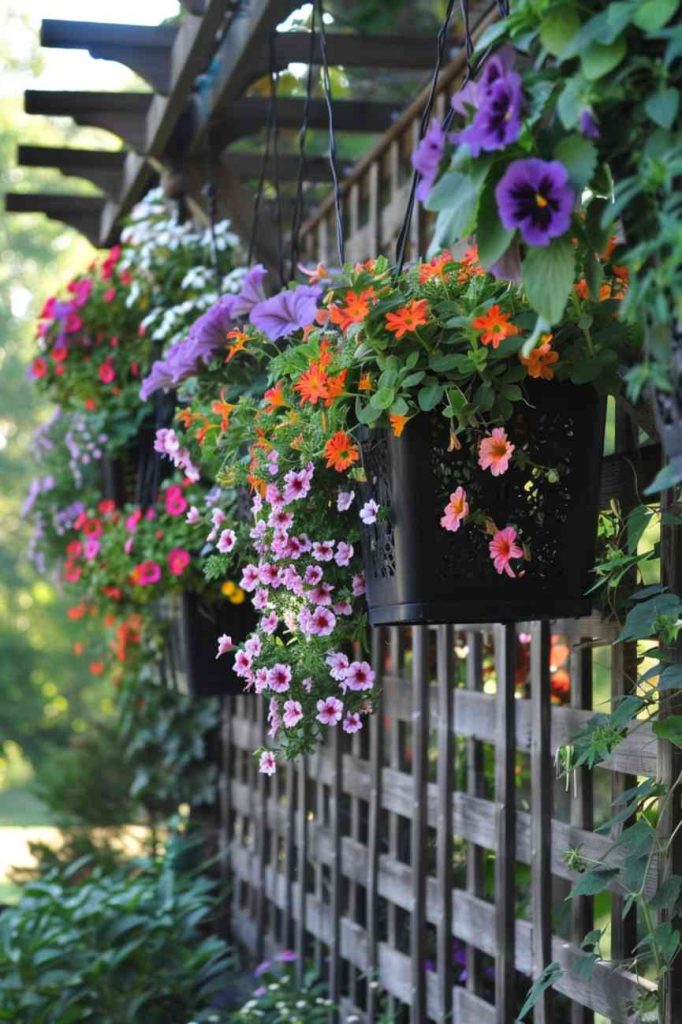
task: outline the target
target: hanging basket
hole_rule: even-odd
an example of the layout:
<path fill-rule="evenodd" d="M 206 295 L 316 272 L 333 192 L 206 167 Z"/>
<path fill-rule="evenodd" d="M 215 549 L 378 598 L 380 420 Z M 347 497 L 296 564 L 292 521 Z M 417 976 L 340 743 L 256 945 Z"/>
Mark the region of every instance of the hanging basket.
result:
<path fill-rule="evenodd" d="M 197 698 L 237 695 L 243 692 L 243 680 L 233 673 L 234 653 L 228 653 L 216 659 L 218 637 L 223 634 L 230 635 L 236 649 L 256 627 L 257 616 L 250 603 L 233 604 L 226 600 L 214 600 L 193 592 L 182 592 L 174 601 L 172 616 L 170 643 L 177 676 L 182 689 Z"/>
<path fill-rule="evenodd" d="M 382 510 L 376 523 L 363 529 L 363 551 L 370 624 L 468 623 L 576 617 L 590 613 L 591 601 L 584 595 L 590 584 L 594 558 L 604 426 L 605 402 L 591 387 L 532 380 L 524 389 L 529 404 L 520 403 L 506 429 L 510 440 L 538 466 L 559 468 L 559 480 L 553 483 L 521 466 L 523 458 L 514 457 L 506 474 L 496 478 L 478 467 L 474 452 L 449 451 L 449 421 L 439 413 L 420 414 L 408 423 L 399 439 L 387 429 L 372 430 L 360 441 L 367 482 L 362 496 L 374 498 Z M 457 532 L 448 532 L 439 525 L 446 503 L 458 486 L 465 487 L 471 509 L 485 509 L 500 529 L 512 524 L 530 547 L 530 559 L 515 579 L 496 572 L 489 551 L 490 535 L 466 521 Z"/>

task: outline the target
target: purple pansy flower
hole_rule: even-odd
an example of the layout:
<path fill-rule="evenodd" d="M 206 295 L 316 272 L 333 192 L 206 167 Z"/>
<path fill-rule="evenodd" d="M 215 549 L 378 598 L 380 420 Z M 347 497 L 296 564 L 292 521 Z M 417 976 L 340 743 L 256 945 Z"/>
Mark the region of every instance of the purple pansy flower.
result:
<path fill-rule="evenodd" d="M 585 109 L 581 112 L 580 119 L 580 132 L 586 137 L 592 139 L 598 139 L 600 136 L 600 131 L 598 123 L 590 110 Z"/>
<path fill-rule="evenodd" d="M 265 299 L 265 293 L 263 287 L 263 281 L 268 272 L 262 264 L 256 264 L 249 270 L 244 279 L 240 293 L 236 296 L 233 308 L 233 316 L 238 317 L 248 315 L 253 308 Z"/>
<path fill-rule="evenodd" d="M 301 285 L 295 290 L 284 291 L 257 304 L 252 310 L 249 318 L 251 323 L 273 341 L 292 333 L 297 330 L 311 325 L 314 321 L 317 310 L 317 302 L 322 290 L 315 286 Z"/>
<path fill-rule="evenodd" d="M 412 166 L 421 176 L 416 192 L 416 198 L 420 201 L 426 200 L 437 175 L 440 163 L 443 156 L 445 143 L 445 135 L 440 126 L 434 122 L 419 143 L 411 158 Z"/>
<path fill-rule="evenodd" d="M 497 279 L 517 282 L 521 282 L 521 259 L 520 250 L 518 242 L 515 239 L 499 259 L 488 268 L 490 274 Z"/>
<path fill-rule="evenodd" d="M 472 124 L 461 133 L 453 135 L 453 142 L 468 143 L 472 156 L 477 157 L 481 151 L 490 152 L 500 150 L 517 140 L 521 130 L 521 119 L 522 97 L 521 78 L 517 73 L 510 71 L 494 80 L 486 89 L 479 88 L 480 105 Z"/>
<path fill-rule="evenodd" d="M 495 192 L 498 210 L 502 224 L 508 230 L 519 229 L 522 239 L 529 245 L 543 247 L 549 245 L 551 239 L 562 235 L 568 230 L 575 201 L 575 193 L 568 181 L 569 176 L 566 167 L 559 161 L 544 161 L 535 157 L 513 161 L 498 184 Z"/>

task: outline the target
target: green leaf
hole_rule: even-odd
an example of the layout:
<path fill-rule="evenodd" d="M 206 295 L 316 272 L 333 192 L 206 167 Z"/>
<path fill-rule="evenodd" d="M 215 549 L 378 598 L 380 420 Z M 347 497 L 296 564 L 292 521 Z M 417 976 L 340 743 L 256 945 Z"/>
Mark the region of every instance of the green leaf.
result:
<path fill-rule="evenodd" d="M 448 170 L 437 181 L 424 204 L 425 208 L 432 211 L 440 211 L 452 208 L 461 202 L 461 197 L 466 195 L 470 187 L 469 176 L 457 171 Z"/>
<path fill-rule="evenodd" d="M 679 0 L 640 0 L 632 17 L 632 21 L 642 32 L 655 33 L 667 23 L 679 7 Z"/>
<path fill-rule="evenodd" d="M 665 667 L 661 673 L 658 682 L 658 690 L 682 689 L 682 664 L 674 664 Z"/>
<path fill-rule="evenodd" d="M 679 597 L 673 594 L 663 593 L 644 601 L 637 602 L 630 610 L 618 638 L 618 642 L 629 640 L 645 639 L 653 635 L 655 621 L 660 617 L 664 616 L 676 619 L 682 609 L 682 602 Z"/>
<path fill-rule="evenodd" d="M 645 102 L 644 107 L 647 114 L 656 124 L 665 129 L 670 129 L 675 121 L 679 106 L 679 93 L 677 89 L 668 88 L 649 96 Z"/>
<path fill-rule="evenodd" d="M 619 65 L 626 55 L 627 49 L 625 37 L 621 35 L 610 44 L 593 43 L 581 55 L 582 68 L 586 79 L 593 81 L 603 77 Z"/>
<path fill-rule="evenodd" d="M 562 4 L 552 8 L 543 18 L 540 29 L 540 37 L 542 44 L 548 52 L 554 56 L 560 57 L 568 42 L 580 28 L 581 22 L 574 5 L 570 4 Z"/>
<path fill-rule="evenodd" d="M 654 722 L 652 727 L 655 735 L 660 739 L 666 739 L 672 743 L 677 747 L 682 748 L 682 715 L 670 715 L 664 719 Z"/>
<path fill-rule="evenodd" d="M 568 171 L 571 182 L 579 193 L 592 178 L 596 166 L 598 154 L 594 143 L 577 133 L 573 133 L 563 138 L 556 147 L 554 154 L 555 158 L 563 163 Z"/>
<path fill-rule="evenodd" d="M 669 463 L 661 469 L 652 482 L 644 491 L 644 495 L 652 495 L 668 489 L 682 482 L 682 464 Z"/>
<path fill-rule="evenodd" d="M 444 388 L 439 382 L 433 382 L 420 389 L 418 396 L 418 403 L 423 412 L 432 411 L 442 398 L 444 393 Z"/>
<path fill-rule="evenodd" d="M 455 368 L 461 359 L 461 355 L 456 353 L 445 353 L 432 356 L 429 361 L 429 368 L 437 373 L 446 372 Z"/>
<path fill-rule="evenodd" d="M 372 397 L 369 402 L 375 409 L 384 410 L 389 408 L 395 400 L 395 391 L 390 387 L 380 387 Z"/>
<path fill-rule="evenodd" d="M 476 225 L 476 237 L 480 262 L 487 269 L 499 260 L 511 243 L 514 232 L 503 227 L 500 220 L 495 194 L 495 189 L 500 177 L 496 175 L 489 175 L 480 197 Z"/>
<path fill-rule="evenodd" d="M 561 319 L 571 289 L 573 285 L 575 256 L 573 248 L 567 238 L 554 239 L 548 247 L 529 248 L 522 265 L 523 282 L 529 303 L 550 326 Z"/>
<path fill-rule="evenodd" d="M 564 128 L 569 130 L 578 125 L 581 112 L 584 107 L 583 93 L 585 89 L 585 83 L 581 75 L 575 75 L 566 82 L 557 102 L 557 111 Z"/>
<path fill-rule="evenodd" d="M 661 884 L 656 893 L 648 902 L 649 907 L 654 910 L 666 910 L 670 912 L 674 911 L 680 896 L 682 888 L 682 877 L 678 875 L 672 875 Z"/>
<path fill-rule="evenodd" d="M 524 1018 L 535 1005 L 537 1001 L 544 991 L 551 987 L 564 973 L 558 962 L 552 962 L 544 968 L 541 974 L 533 984 L 523 1005 L 516 1020 L 516 1024 L 523 1021 Z"/>
<path fill-rule="evenodd" d="M 575 898 L 581 896 L 589 896 L 598 894 L 607 890 L 610 882 L 619 874 L 619 868 L 611 868 L 601 865 L 596 866 L 578 877 L 571 890 L 570 897 Z"/>
<path fill-rule="evenodd" d="M 415 386 L 422 381 L 425 375 L 425 371 L 421 370 L 407 375 L 400 383 L 401 388 L 405 388 L 407 389 Z"/>

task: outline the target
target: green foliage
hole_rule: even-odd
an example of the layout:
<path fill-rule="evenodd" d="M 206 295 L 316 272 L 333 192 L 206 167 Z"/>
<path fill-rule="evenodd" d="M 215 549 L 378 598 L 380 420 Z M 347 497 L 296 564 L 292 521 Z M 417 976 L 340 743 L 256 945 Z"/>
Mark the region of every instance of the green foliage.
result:
<path fill-rule="evenodd" d="M 202 1024 L 212 1022 L 219 1024 L 328 1024 L 333 1006 L 325 994 L 326 988 L 313 970 L 306 970 L 299 984 L 292 963 L 296 958 L 293 953 L 286 951 L 270 961 L 263 962 L 256 970 L 258 984 L 252 995 L 239 1010 L 226 1015 L 218 1015 L 215 1011 L 198 1015 L 189 1024 Z"/>
<path fill-rule="evenodd" d="M 82 866 L 78 861 L 65 870 L 54 870 L 26 887 L 20 903 L 0 916 L 0 1020 L 25 1024 L 79 1024 L 93 1019 L 115 1024 L 185 1024 L 191 1014 L 209 1007 L 213 996 L 224 985 L 231 960 L 224 942 L 204 934 L 215 904 L 210 881 L 174 872 L 167 863 L 151 863 L 106 874 L 98 872 L 81 884 L 71 884 L 71 878 Z"/>

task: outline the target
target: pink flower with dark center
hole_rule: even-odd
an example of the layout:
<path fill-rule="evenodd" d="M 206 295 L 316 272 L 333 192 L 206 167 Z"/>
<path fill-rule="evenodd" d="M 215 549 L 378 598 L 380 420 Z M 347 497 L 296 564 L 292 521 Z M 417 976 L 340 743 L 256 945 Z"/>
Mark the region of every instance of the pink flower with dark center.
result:
<path fill-rule="evenodd" d="M 261 511 L 263 507 L 263 503 L 262 499 L 260 495 L 256 493 L 252 498 L 251 507 L 252 512 L 255 514 Z"/>
<path fill-rule="evenodd" d="M 331 561 L 334 557 L 334 541 L 313 542 L 312 549 L 313 557 L 318 561 L 324 562 Z"/>
<path fill-rule="evenodd" d="M 283 498 L 286 505 L 304 497 L 308 494 L 311 486 L 310 477 L 305 470 L 299 471 L 292 470 L 287 472 L 284 478 L 284 483 Z"/>
<path fill-rule="evenodd" d="M 260 654 L 262 650 L 262 645 L 260 639 L 257 634 L 253 634 L 245 641 L 244 648 L 253 659 L 257 658 Z"/>
<path fill-rule="evenodd" d="M 301 556 L 302 552 L 301 544 L 298 538 L 294 536 L 290 536 L 286 538 L 285 556 L 293 560 L 297 560 Z"/>
<path fill-rule="evenodd" d="M 275 755 L 270 751 L 265 751 L 260 755 L 259 768 L 259 772 L 270 776 L 276 773 L 277 767 Z"/>
<path fill-rule="evenodd" d="M 86 561 L 90 561 L 96 558 L 100 550 L 100 542 L 94 537 L 88 537 L 85 542 L 84 551 L 84 556 Z"/>
<path fill-rule="evenodd" d="M 168 553 L 167 560 L 169 572 L 173 576 L 181 576 L 190 564 L 190 554 L 186 549 L 180 548 L 174 548 Z"/>
<path fill-rule="evenodd" d="M 365 661 L 359 662 L 355 661 L 350 664 L 344 676 L 344 680 L 350 690 L 357 691 L 362 691 L 371 689 L 375 678 L 375 674 L 370 665 Z"/>
<path fill-rule="evenodd" d="M 354 548 L 352 544 L 347 544 L 346 542 L 340 541 L 337 546 L 337 551 L 335 557 L 336 564 L 340 567 L 345 567 L 349 565 L 354 553 Z"/>
<path fill-rule="evenodd" d="M 261 694 L 267 687 L 268 670 L 264 667 L 257 670 L 254 675 L 255 690 L 256 694 Z"/>
<path fill-rule="evenodd" d="M 167 513 L 173 517 L 181 515 L 187 510 L 188 506 L 187 500 L 180 485 L 170 485 L 165 492 L 165 508 Z"/>
<path fill-rule="evenodd" d="M 249 532 L 249 536 L 253 539 L 259 539 L 265 536 L 267 529 L 267 525 L 265 520 L 259 520 L 255 525 Z"/>
<path fill-rule="evenodd" d="M 327 636 L 333 632 L 336 624 L 336 619 L 332 612 L 322 606 L 318 606 L 314 611 L 310 619 L 310 634 L 318 636 Z"/>
<path fill-rule="evenodd" d="M 321 606 L 330 606 L 332 602 L 331 594 L 335 588 L 331 584 L 322 582 L 307 594 L 309 600 L 316 605 Z"/>
<path fill-rule="evenodd" d="M 268 525 L 271 527 L 283 532 L 288 531 L 293 523 L 294 519 L 293 515 L 280 508 L 272 510 L 268 518 Z"/>
<path fill-rule="evenodd" d="M 352 582 L 352 595 L 355 597 L 361 596 L 365 594 L 365 581 L 363 573 L 358 573 L 353 575 Z"/>
<path fill-rule="evenodd" d="M 268 732 L 268 737 L 274 739 L 282 724 L 282 718 L 279 710 L 279 706 L 276 699 L 272 698 L 269 705 L 268 720 L 271 726 Z"/>
<path fill-rule="evenodd" d="M 134 548 L 134 537 L 130 535 L 126 540 L 123 546 L 124 553 L 127 555 L 131 554 Z"/>
<path fill-rule="evenodd" d="M 337 498 L 337 509 L 342 512 L 348 510 L 354 501 L 355 495 L 355 491 L 339 491 Z"/>
<path fill-rule="evenodd" d="M 496 477 L 503 474 L 508 470 L 510 459 L 516 447 L 508 441 L 506 432 L 502 426 L 493 429 L 491 435 L 482 439 L 479 445 L 479 453 L 478 463 L 481 469 L 490 469 L 492 475 Z"/>
<path fill-rule="evenodd" d="M 303 578 L 305 583 L 311 586 L 315 586 L 323 579 L 323 571 L 321 567 L 311 565 L 306 568 Z"/>
<path fill-rule="evenodd" d="M 226 519 L 226 515 L 222 510 L 218 508 L 213 508 L 211 515 L 211 519 L 212 525 L 215 530 L 218 530 L 222 524 Z"/>
<path fill-rule="evenodd" d="M 199 510 L 195 506 L 191 506 L 188 511 L 185 520 L 187 524 L 192 525 L 199 523 L 201 518 Z"/>
<path fill-rule="evenodd" d="M 336 697 L 330 696 L 325 699 L 317 700 L 317 707 L 318 713 L 315 718 L 323 724 L 332 727 L 336 726 L 341 719 L 343 712 L 343 703 Z"/>
<path fill-rule="evenodd" d="M 234 665 L 235 674 L 241 677 L 245 677 L 250 670 L 252 665 L 252 658 L 250 654 L 244 650 L 238 650 L 235 656 Z"/>
<path fill-rule="evenodd" d="M 283 570 L 282 577 L 282 582 L 285 588 L 297 596 L 302 596 L 303 590 L 302 579 L 296 570 L 293 566 L 288 566 Z"/>
<path fill-rule="evenodd" d="M 133 583 L 139 585 L 145 586 L 155 584 L 160 580 L 162 575 L 161 568 L 155 561 L 148 560 L 140 563 L 132 569 L 131 578 Z"/>
<path fill-rule="evenodd" d="M 260 620 L 260 629 L 267 634 L 272 635 L 277 629 L 279 622 L 276 612 L 274 610 Z"/>
<path fill-rule="evenodd" d="M 278 509 L 282 507 L 283 503 L 283 499 L 278 487 L 273 483 L 269 483 L 266 488 L 265 497 L 266 502 L 270 505 L 272 509 Z"/>
<path fill-rule="evenodd" d="M 278 471 L 278 466 L 279 454 L 276 450 L 269 452 L 267 456 L 266 455 L 267 468 L 270 475 L 275 476 Z"/>
<path fill-rule="evenodd" d="M 228 528 L 222 531 L 218 540 L 217 547 L 218 551 L 222 553 L 229 553 L 234 549 L 236 541 L 236 535 L 234 530 Z"/>
<path fill-rule="evenodd" d="M 216 659 L 227 653 L 233 649 L 233 645 L 232 638 L 226 634 L 222 634 L 218 639 L 218 651 L 216 657 Z"/>
<path fill-rule="evenodd" d="M 440 520 L 441 527 L 448 531 L 455 532 L 458 530 L 463 520 L 469 513 L 466 491 L 460 485 L 450 496 L 449 503 L 445 506 L 443 515 Z"/>
<path fill-rule="evenodd" d="M 269 563 L 263 563 L 259 568 L 259 576 L 260 582 L 267 586 L 271 586 L 277 588 L 281 583 L 281 572 L 279 568 Z"/>
<path fill-rule="evenodd" d="M 370 499 L 363 506 L 360 511 L 360 518 L 364 525 L 371 525 L 376 523 L 379 510 L 379 506 L 374 499 Z"/>
<path fill-rule="evenodd" d="M 307 677 L 303 679 L 301 684 L 306 693 L 311 693 L 313 686 L 313 681 L 311 677 Z"/>
<path fill-rule="evenodd" d="M 299 612 L 298 619 L 298 624 L 302 632 L 306 635 L 310 635 L 312 631 L 312 615 L 310 611 L 306 606 Z M 294 627 L 292 623 L 292 617 L 293 613 L 287 613 L 285 616 L 285 621 L 289 629 L 293 632 Z"/>
<path fill-rule="evenodd" d="M 268 685 L 270 689 L 277 693 L 282 693 L 287 691 L 290 687 L 290 683 L 292 675 L 290 666 L 277 662 L 268 672 Z"/>
<path fill-rule="evenodd" d="M 252 599 L 252 606 L 258 611 L 265 611 L 269 603 L 269 590 L 264 589 L 257 590 Z"/>
<path fill-rule="evenodd" d="M 163 455 L 171 457 L 177 454 L 180 449 L 180 443 L 174 430 L 170 429 L 162 428 L 156 431 L 154 446 L 154 450 Z"/>
<path fill-rule="evenodd" d="M 300 702 L 293 700 L 289 700 L 284 703 L 284 711 L 283 720 L 285 728 L 294 728 L 303 717 L 303 710 Z"/>
<path fill-rule="evenodd" d="M 142 511 L 138 508 L 126 518 L 125 525 L 128 532 L 134 532 L 142 518 Z"/>
<path fill-rule="evenodd" d="M 333 679 L 340 681 L 344 679 L 349 666 L 349 661 L 346 653 L 335 651 L 330 651 L 325 658 L 325 662 L 330 668 L 330 674 Z"/>
<path fill-rule="evenodd" d="M 511 567 L 510 560 L 524 557 L 523 547 L 515 543 L 517 536 L 517 532 L 513 527 L 509 526 L 496 532 L 489 544 L 490 557 L 492 558 L 496 571 L 500 574 L 505 573 L 511 578 L 515 578 L 516 574 Z"/>
<path fill-rule="evenodd" d="M 334 613 L 338 616 L 347 616 L 351 615 L 353 610 L 351 604 L 347 601 L 332 604 L 332 609 Z"/>
<path fill-rule="evenodd" d="M 301 551 L 304 555 L 312 550 L 312 543 L 310 539 L 306 533 L 301 533 L 298 538 L 301 546 Z"/>
<path fill-rule="evenodd" d="M 105 384 L 111 384 L 115 379 L 116 375 L 114 367 L 109 361 L 105 361 L 99 368 L 98 375 L 101 382 Z"/>
<path fill-rule="evenodd" d="M 260 576 L 258 567 L 252 564 L 249 564 L 244 567 L 240 584 L 241 588 L 248 592 L 253 591 L 259 583 Z"/>
<path fill-rule="evenodd" d="M 342 727 L 345 732 L 349 734 L 353 734 L 364 728 L 359 713 L 350 711 L 346 713 L 343 722 Z"/>

